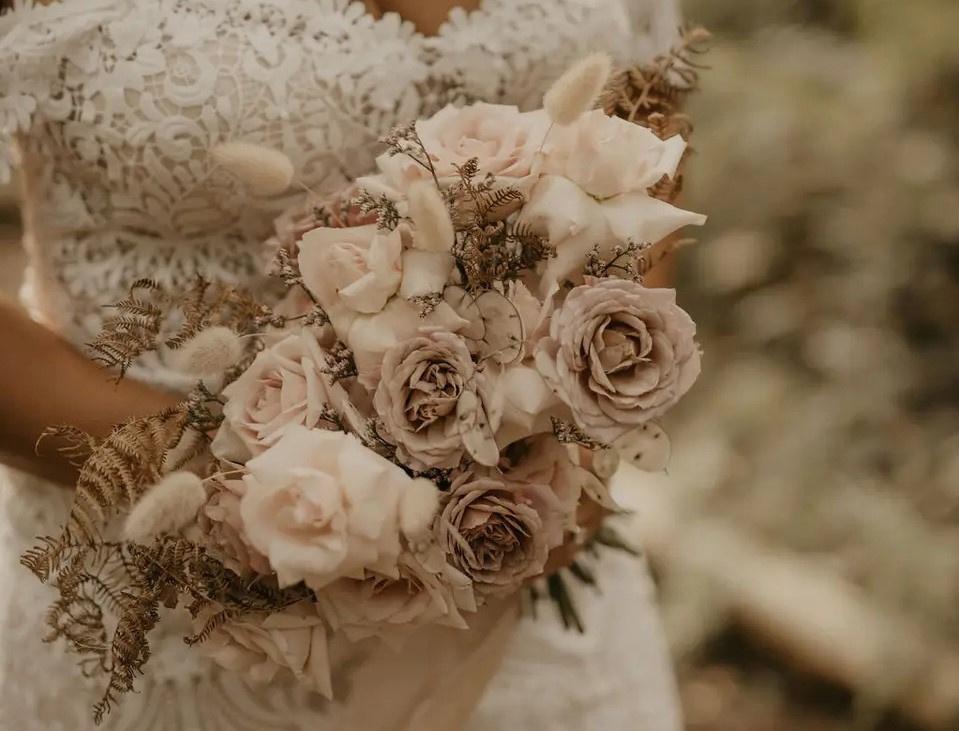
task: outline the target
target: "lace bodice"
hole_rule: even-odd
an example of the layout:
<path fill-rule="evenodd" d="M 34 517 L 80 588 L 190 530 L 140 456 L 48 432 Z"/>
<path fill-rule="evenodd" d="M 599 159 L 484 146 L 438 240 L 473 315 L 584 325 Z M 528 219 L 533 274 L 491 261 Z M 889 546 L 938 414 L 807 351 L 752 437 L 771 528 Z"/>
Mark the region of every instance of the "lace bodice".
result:
<path fill-rule="evenodd" d="M 208 278 L 256 286 L 265 264 L 260 243 L 271 234 L 274 217 L 297 195 L 258 198 L 213 163 L 209 151 L 220 142 L 247 141 L 282 150 L 295 163 L 297 183 L 317 192 L 334 189 L 371 168 L 378 138 L 396 123 L 431 113 L 449 101 L 480 99 L 535 107 L 547 85 L 575 56 L 603 48 L 622 61 L 648 59 L 671 44 L 679 24 L 675 0 L 484 0 L 476 12 L 454 10 L 436 37 L 424 37 L 392 13 L 375 20 L 360 3 L 346 0 L 66 0 L 44 7 L 18 6 L 0 18 L 0 180 L 19 164 L 24 192 L 23 214 L 30 268 L 25 295 L 38 315 L 76 343 L 88 342 L 99 329 L 104 305 L 118 300 L 136 278 L 149 277 L 174 287 L 201 273 Z M 611 572 L 603 597 L 590 597 L 596 632 L 572 639 L 549 618 L 519 632 L 473 728 L 583 729 L 587 712 L 602 703 L 602 728 L 639 728 L 657 731 L 678 729 L 672 690 L 641 565 L 613 561 L 600 571 Z M 78 682 L 72 660 L 38 644 L 49 596 L 16 561 L 35 535 L 52 532 L 63 518 L 68 495 L 56 488 L 0 475 L 0 708 L 0 729 L 87 729 L 92 690 Z M 173 626 L 156 644 L 150 671 L 110 729 L 350 729 L 296 688 L 251 695 L 236 678 L 200 663 Z M 139 376 L 176 383 L 156 359 L 142 364 Z M 559 690 L 564 701 L 550 713 L 545 702 Z M 446 652 L 448 644 L 430 643 L 429 651 Z M 558 684 L 551 672 L 566 673 Z"/>
<path fill-rule="evenodd" d="M 253 284 L 264 266 L 260 244 L 271 232 L 271 222 L 297 192 L 269 199 L 252 197 L 236 180 L 215 165 L 208 152 L 220 142 L 249 141 L 283 150 L 295 163 L 297 182 L 320 193 L 370 170 L 378 138 L 398 122 L 429 114 L 444 103 L 469 98 L 536 106 L 546 86 L 575 56 L 603 47 L 622 60 L 648 58 L 669 45 L 679 24 L 672 2 L 648 0 L 486 0 L 476 12 L 454 10 L 436 37 L 424 37 L 393 13 L 374 19 L 360 2 L 340 0 L 67 0 L 45 8 L 23 7 L 0 19 L 0 118 L 1 178 L 18 155 L 8 143 L 18 140 L 26 198 L 24 218 L 31 263 L 27 299 L 49 323 L 77 342 L 86 342 L 99 328 L 103 305 L 117 300 L 134 280 L 147 276 L 175 286 L 201 271 L 209 278 Z"/>

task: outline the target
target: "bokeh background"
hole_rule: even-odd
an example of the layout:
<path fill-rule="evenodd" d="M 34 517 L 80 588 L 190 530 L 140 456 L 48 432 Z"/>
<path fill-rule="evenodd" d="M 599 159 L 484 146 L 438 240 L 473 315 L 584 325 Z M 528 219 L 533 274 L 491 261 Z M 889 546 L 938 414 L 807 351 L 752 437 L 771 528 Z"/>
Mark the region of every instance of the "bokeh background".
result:
<path fill-rule="evenodd" d="M 700 92 L 689 109 L 696 125 L 684 205 L 712 216 L 695 246 L 684 250 L 679 267 L 681 298 L 698 322 L 706 356 L 704 377 L 668 424 L 675 452 L 668 475 L 652 478 L 636 489 L 640 534 L 659 581 L 665 621 L 680 674 L 682 696 L 690 731 L 830 731 L 842 729 L 959 729 L 959 311 L 959 3 L 955 0 L 685 0 L 686 15 L 714 33 Z M 6 189 L 0 204 L 0 289 L 14 293 L 22 270 L 14 196 Z"/>

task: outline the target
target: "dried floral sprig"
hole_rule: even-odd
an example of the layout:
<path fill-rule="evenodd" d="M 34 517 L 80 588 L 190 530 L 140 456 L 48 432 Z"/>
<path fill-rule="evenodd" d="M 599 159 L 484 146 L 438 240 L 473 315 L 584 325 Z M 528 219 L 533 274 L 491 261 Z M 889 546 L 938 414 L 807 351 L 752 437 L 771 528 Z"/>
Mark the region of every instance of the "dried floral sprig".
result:
<path fill-rule="evenodd" d="M 423 295 L 415 295 L 407 300 L 417 308 L 421 318 L 426 318 L 436 309 L 443 300 L 443 293 L 436 292 Z"/>
<path fill-rule="evenodd" d="M 585 434 L 579 427 L 572 423 L 555 417 L 551 417 L 552 431 L 558 442 L 565 444 L 575 444 L 590 450 L 605 449 L 609 449 L 610 446 L 600 441 L 594 439 Z"/>
<path fill-rule="evenodd" d="M 405 155 L 430 173 L 437 188 L 441 187 L 431 158 L 422 140 L 417 133 L 415 121 L 397 126 L 379 141 L 387 145 L 389 155 Z"/>
<path fill-rule="evenodd" d="M 600 98 L 600 105 L 606 113 L 647 127 L 662 140 L 678 134 L 688 141 L 693 131 L 690 117 L 682 111 L 687 96 L 698 88 L 700 72 L 706 68 L 698 58 L 705 52 L 710 33 L 701 27 L 693 27 L 683 31 L 678 43 L 666 53 L 659 56 L 651 62 L 618 71 L 611 76 Z M 671 177 L 665 177 L 649 190 L 650 196 L 669 202 L 675 201 L 682 187 L 682 174 Z"/>
<path fill-rule="evenodd" d="M 524 204 L 524 195 L 514 187 L 492 188 L 493 181 L 487 176 L 477 182 L 479 171 L 478 160 L 474 158 L 457 167 L 459 181 L 450 188 L 455 210 L 466 211 L 455 221 L 457 236 L 452 252 L 466 289 L 473 293 L 492 289 L 498 284 L 517 280 L 540 262 L 552 256 L 553 250 L 546 238 L 534 233 L 529 227 L 506 220 L 508 213 Z"/>
<path fill-rule="evenodd" d="M 327 362 L 324 366 L 320 366 L 319 370 L 324 373 L 329 375 L 334 383 L 340 380 L 356 376 L 358 372 L 354 359 L 352 350 L 342 341 L 337 341 L 327 350 Z"/>
<path fill-rule="evenodd" d="M 624 279 L 641 280 L 642 276 L 646 269 L 643 263 L 643 252 L 652 247 L 648 242 L 638 243 L 630 241 L 625 244 L 620 244 L 613 247 L 609 255 L 605 257 L 601 255 L 599 245 L 594 246 L 587 254 L 584 274 L 599 278 L 613 276 Z"/>
<path fill-rule="evenodd" d="M 394 202 L 384 194 L 375 196 L 367 190 L 360 190 L 355 197 L 351 199 L 350 205 L 355 207 L 364 215 L 375 215 L 378 228 L 385 231 L 393 231 L 399 224 L 402 218 Z"/>

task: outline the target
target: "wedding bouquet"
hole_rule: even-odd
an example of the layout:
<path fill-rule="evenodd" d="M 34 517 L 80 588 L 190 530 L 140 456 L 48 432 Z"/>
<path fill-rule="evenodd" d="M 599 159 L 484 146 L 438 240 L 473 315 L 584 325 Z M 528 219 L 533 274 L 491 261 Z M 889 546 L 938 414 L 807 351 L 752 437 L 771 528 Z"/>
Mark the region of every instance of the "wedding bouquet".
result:
<path fill-rule="evenodd" d="M 483 103 L 447 108 L 390 133 L 375 172 L 330 198 L 309 197 L 279 220 L 269 246 L 288 295 L 271 309 L 246 292 L 200 281 L 188 292 L 171 293 L 149 281 L 137 282 L 92 348 L 123 371 L 140 353 L 157 348 L 182 370 L 201 379 L 187 400 L 159 415 L 129 421 L 102 441 L 65 426 L 51 431 L 72 444 L 66 451 L 81 466 L 75 501 L 63 535 L 46 538 L 23 558 L 26 565 L 61 592 L 50 613 L 51 638 L 64 638 L 82 654 L 86 671 L 106 675 L 107 689 L 95 709 L 98 721 L 120 694 L 131 690 L 149 656 L 148 636 L 163 609 L 184 605 L 195 619 L 194 642 L 223 664 L 263 682 L 288 671 L 315 691 L 331 696 L 328 640 L 376 638 L 399 645 L 406 634 L 430 623 L 465 628 L 484 602 L 518 592 L 544 572 L 550 552 L 580 535 L 576 510 L 587 501 L 615 511 L 607 486 L 620 455 L 654 469 L 665 437 L 657 422 L 689 389 L 701 371 L 694 324 L 669 290 L 645 287 L 643 275 L 669 247 L 653 244 L 704 218 L 671 205 L 686 143 L 680 134 L 665 134 L 680 116 L 648 112 L 645 126 L 612 114 L 641 79 L 646 93 L 666 80 L 619 74 L 610 81 L 609 59 L 593 55 L 566 73 L 535 112 Z M 213 151 L 224 168 L 263 187 L 288 185 L 292 165 L 276 152 L 232 143 Z M 178 329 L 162 335 L 172 316 Z"/>

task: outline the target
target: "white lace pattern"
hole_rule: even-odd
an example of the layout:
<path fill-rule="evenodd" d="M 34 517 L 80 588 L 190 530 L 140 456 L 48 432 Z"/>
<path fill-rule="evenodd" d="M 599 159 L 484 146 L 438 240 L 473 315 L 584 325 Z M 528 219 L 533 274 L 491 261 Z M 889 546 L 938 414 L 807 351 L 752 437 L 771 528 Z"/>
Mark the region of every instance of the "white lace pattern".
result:
<path fill-rule="evenodd" d="M 24 221 L 31 265 L 25 293 L 36 314 L 76 343 L 86 343 L 99 329 L 104 305 L 120 299 L 132 282 L 145 276 L 175 287 L 201 273 L 211 279 L 257 286 L 265 264 L 260 243 L 271 233 L 272 219 L 292 201 L 292 195 L 258 199 L 213 163 L 208 152 L 221 141 L 249 141 L 283 150 L 296 163 L 296 180 L 315 191 L 332 190 L 370 169 L 378 138 L 396 123 L 431 113 L 447 102 L 472 99 L 536 106 L 546 86 L 574 57 L 601 47 L 621 60 L 648 59 L 671 44 L 679 22 L 674 0 L 484 0 L 477 12 L 454 11 L 436 37 L 424 37 L 393 13 L 374 20 L 361 3 L 342 0 L 69 0 L 44 7 L 21 5 L 0 19 L 0 181 L 19 163 L 25 192 Z M 80 687 L 72 661 L 39 644 L 48 593 L 15 563 L 20 551 L 38 534 L 54 532 L 66 509 L 67 495 L 52 486 L 0 476 L 0 729 L 88 729 L 92 693 Z M 108 727 L 122 729 L 334 729 L 334 713 L 293 687 L 256 694 L 238 690 L 238 679 L 215 671 L 182 646 L 173 627 L 159 643 L 139 695 L 125 701 Z M 526 670 L 568 676 L 547 686 L 584 698 L 581 668 L 541 668 L 514 647 L 503 672 L 516 680 L 484 700 L 481 715 L 498 727 L 516 699 Z M 646 729 L 672 731 L 676 723 L 666 667 L 658 647 L 646 653 L 635 676 L 619 667 L 629 659 L 616 655 L 607 675 L 635 679 L 657 675 L 661 708 Z M 652 617 L 629 630 L 597 626 L 580 652 L 594 666 L 625 639 L 634 650 L 655 633 Z M 604 729 L 635 729 L 637 688 L 593 687 L 608 694 Z M 511 728 L 584 728 L 570 711 L 533 699 L 534 708 Z M 157 357 L 142 363 L 137 375 L 161 382 L 176 382 Z M 639 570 L 631 580 L 620 573 L 608 585 L 630 584 L 634 603 Z M 597 618 L 626 619 L 597 609 Z M 612 587 L 603 604 L 619 601 Z"/>

